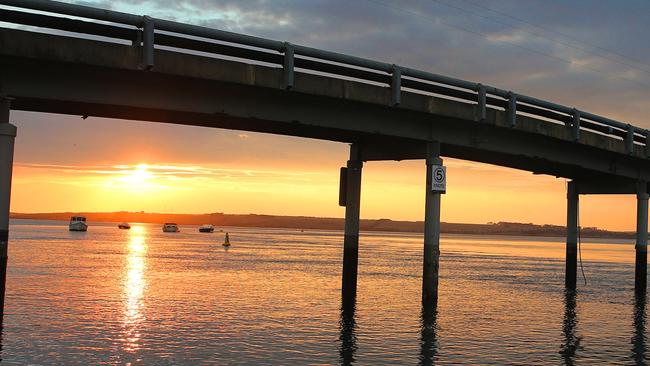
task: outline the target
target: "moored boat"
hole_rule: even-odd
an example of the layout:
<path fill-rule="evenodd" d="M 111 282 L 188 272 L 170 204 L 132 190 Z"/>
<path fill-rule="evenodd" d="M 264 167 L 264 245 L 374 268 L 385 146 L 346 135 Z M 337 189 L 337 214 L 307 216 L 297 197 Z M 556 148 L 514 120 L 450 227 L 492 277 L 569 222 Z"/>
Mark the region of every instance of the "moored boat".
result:
<path fill-rule="evenodd" d="M 118 225 L 118 228 L 121 229 L 130 229 L 131 227 L 129 223 L 122 223 Z"/>
<path fill-rule="evenodd" d="M 86 222 L 86 218 L 82 216 L 72 216 L 70 220 L 69 227 L 69 231 L 80 231 L 84 232 L 87 231 L 88 226 Z"/>
<path fill-rule="evenodd" d="M 214 232 L 214 226 L 210 224 L 204 224 L 199 228 L 199 232 L 207 233 L 211 233 Z"/>
<path fill-rule="evenodd" d="M 165 232 L 178 232 L 180 231 L 178 225 L 175 223 L 165 223 L 162 229 L 164 233 Z"/>

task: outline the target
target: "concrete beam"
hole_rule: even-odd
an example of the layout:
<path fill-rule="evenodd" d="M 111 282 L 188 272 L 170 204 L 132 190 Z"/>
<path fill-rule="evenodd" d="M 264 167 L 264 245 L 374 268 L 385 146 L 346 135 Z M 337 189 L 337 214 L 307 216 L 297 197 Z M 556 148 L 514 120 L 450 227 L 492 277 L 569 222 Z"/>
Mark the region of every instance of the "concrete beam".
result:
<path fill-rule="evenodd" d="M 577 185 L 578 193 L 581 194 L 637 194 L 637 182 L 632 179 L 626 179 L 618 177 L 593 177 L 589 179 L 580 179 Z"/>

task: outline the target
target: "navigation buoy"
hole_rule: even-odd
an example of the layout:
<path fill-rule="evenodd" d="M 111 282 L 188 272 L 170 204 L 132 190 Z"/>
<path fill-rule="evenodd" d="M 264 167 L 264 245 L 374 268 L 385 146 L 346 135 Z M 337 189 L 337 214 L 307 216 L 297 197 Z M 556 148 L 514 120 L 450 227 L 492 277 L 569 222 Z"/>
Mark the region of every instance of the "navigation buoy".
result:
<path fill-rule="evenodd" d="M 229 247 L 231 245 L 229 239 L 229 234 L 226 232 L 224 243 L 222 245 L 225 247 Z"/>

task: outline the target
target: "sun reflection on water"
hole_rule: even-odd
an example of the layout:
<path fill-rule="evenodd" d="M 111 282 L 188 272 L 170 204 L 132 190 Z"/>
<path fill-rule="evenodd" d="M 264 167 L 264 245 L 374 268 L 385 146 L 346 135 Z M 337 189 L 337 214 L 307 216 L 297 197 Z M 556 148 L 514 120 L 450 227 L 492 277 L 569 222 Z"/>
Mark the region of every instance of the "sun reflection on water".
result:
<path fill-rule="evenodd" d="M 141 226 L 133 226 L 130 230 L 125 269 L 126 273 L 124 284 L 124 303 L 123 334 L 124 350 L 128 352 L 134 352 L 140 349 L 140 338 L 141 340 L 140 325 L 145 320 L 143 295 L 146 287 L 146 282 L 144 275 L 146 268 L 146 255 L 147 249 L 145 228 Z"/>

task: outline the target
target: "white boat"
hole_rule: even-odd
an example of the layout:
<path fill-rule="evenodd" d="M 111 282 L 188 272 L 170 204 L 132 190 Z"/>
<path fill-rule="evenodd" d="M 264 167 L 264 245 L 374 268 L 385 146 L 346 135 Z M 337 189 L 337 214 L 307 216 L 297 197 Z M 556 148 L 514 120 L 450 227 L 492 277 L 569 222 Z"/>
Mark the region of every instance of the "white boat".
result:
<path fill-rule="evenodd" d="M 121 229 L 130 229 L 131 227 L 129 223 L 122 223 L 118 225 L 118 228 Z"/>
<path fill-rule="evenodd" d="M 199 232 L 207 233 L 211 233 L 214 232 L 214 226 L 210 224 L 204 224 L 199 228 Z"/>
<path fill-rule="evenodd" d="M 164 231 L 162 232 L 178 232 L 180 231 L 178 225 L 175 223 L 165 223 L 162 230 Z"/>
<path fill-rule="evenodd" d="M 225 247 L 229 247 L 231 245 L 229 239 L 229 235 L 226 231 L 224 243 L 222 245 Z"/>
<path fill-rule="evenodd" d="M 82 216 L 72 216 L 70 220 L 69 227 L 69 231 L 80 231 L 84 232 L 87 231 L 88 226 L 86 222 L 86 218 Z"/>

